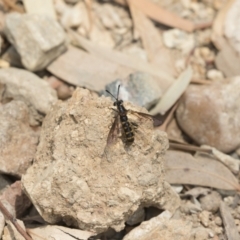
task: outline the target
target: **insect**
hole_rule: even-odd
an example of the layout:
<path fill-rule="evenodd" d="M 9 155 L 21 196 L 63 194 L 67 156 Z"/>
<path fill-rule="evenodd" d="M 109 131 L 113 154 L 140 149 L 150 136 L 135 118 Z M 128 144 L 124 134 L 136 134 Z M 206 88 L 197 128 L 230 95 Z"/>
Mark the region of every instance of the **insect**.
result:
<path fill-rule="evenodd" d="M 130 112 L 134 114 L 136 114 L 142 117 L 149 118 L 153 119 L 154 123 L 157 123 L 153 125 L 160 125 L 162 122 L 160 120 L 149 114 L 144 113 L 126 109 L 123 104 L 123 100 L 119 100 L 119 95 L 120 85 L 118 85 L 117 98 L 111 93 L 107 90 L 105 91 L 109 94 L 116 100 L 113 105 L 117 107 L 117 110 L 114 110 L 119 114 L 116 114 L 115 119 L 112 125 L 108 135 L 107 141 L 107 145 L 111 144 L 115 142 L 119 133 L 119 119 L 120 119 L 123 131 L 125 135 L 126 139 L 126 143 L 130 145 L 134 142 L 134 133 L 133 128 L 128 119 L 127 113 Z"/>

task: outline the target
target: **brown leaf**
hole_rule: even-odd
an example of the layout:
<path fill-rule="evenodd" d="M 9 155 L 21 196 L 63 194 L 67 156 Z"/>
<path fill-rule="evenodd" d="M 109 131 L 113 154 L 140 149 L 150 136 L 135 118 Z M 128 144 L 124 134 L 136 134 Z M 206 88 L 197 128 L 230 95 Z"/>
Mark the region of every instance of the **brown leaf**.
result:
<path fill-rule="evenodd" d="M 195 158 L 190 154 L 178 151 L 167 151 L 165 158 L 166 160 L 166 179 L 169 183 L 174 184 L 186 184 L 204 186 L 212 187 L 214 188 L 228 190 L 235 190 L 240 191 L 240 187 L 238 181 L 228 168 L 221 163 L 213 159 L 209 158 L 201 157 Z"/>

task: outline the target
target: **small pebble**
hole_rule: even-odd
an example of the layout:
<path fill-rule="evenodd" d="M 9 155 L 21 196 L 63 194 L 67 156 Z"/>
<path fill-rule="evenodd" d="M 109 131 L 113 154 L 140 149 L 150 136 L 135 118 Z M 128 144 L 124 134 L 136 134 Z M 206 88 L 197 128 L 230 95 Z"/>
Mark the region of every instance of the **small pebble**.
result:
<path fill-rule="evenodd" d="M 209 225 L 209 221 L 210 215 L 211 213 L 205 210 L 200 213 L 199 214 L 199 218 L 204 227 L 208 227 Z"/>

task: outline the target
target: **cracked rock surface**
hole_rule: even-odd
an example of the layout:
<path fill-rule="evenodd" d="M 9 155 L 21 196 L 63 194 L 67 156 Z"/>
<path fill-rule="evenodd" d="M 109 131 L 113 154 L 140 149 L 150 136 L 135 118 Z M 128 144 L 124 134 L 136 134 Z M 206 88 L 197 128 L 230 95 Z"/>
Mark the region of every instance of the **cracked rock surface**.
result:
<path fill-rule="evenodd" d="M 68 225 L 98 233 L 103 232 L 110 227 L 118 231 L 124 228 L 124 222 L 128 220 L 139 207 L 152 206 L 174 210 L 180 202 L 164 179 L 163 157 L 168 146 L 166 133 L 153 129 L 152 120 L 140 118 L 134 114 L 128 114 L 130 120 L 139 126 L 135 131 L 135 142 L 130 146 L 126 145 L 120 133 L 115 144 L 106 147 L 107 137 L 116 112 L 111 109 L 113 102 L 108 98 L 91 95 L 88 90 L 77 89 L 74 93 L 72 98 L 67 102 L 58 102 L 45 118 L 39 145 L 34 163 L 23 177 L 23 188 L 44 219 L 52 224 L 62 220 Z M 147 111 L 141 108 L 125 103 L 125 108 L 139 111 Z"/>

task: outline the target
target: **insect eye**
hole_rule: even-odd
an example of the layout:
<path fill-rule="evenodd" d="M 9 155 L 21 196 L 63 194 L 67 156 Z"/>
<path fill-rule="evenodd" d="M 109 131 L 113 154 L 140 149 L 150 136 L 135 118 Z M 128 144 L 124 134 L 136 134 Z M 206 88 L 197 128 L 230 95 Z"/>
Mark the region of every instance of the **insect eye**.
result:
<path fill-rule="evenodd" d="M 124 103 L 123 102 L 123 100 L 119 100 L 120 104 Z"/>
<path fill-rule="evenodd" d="M 116 106 L 117 103 L 115 101 L 113 105 Z"/>

